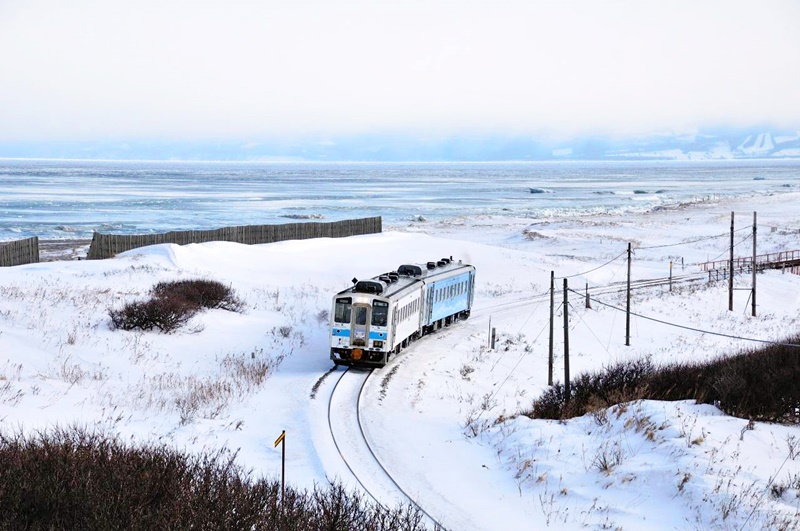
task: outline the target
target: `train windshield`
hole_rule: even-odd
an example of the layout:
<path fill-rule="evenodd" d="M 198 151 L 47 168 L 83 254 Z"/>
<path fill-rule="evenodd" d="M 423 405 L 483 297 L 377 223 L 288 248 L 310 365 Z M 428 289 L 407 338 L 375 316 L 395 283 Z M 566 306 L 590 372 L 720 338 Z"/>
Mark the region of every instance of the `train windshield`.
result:
<path fill-rule="evenodd" d="M 336 298 L 334 321 L 338 323 L 350 323 L 351 319 L 352 299 L 350 298 Z"/>
<path fill-rule="evenodd" d="M 373 302 L 373 306 L 372 317 L 371 322 L 372 326 L 379 326 L 383 327 L 387 325 L 388 317 L 388 303 L 386 302 L 376 300 Z"/>
<path fill-rule="evenodd" d="M 367 321 L 367 308 L 363 306 L 357 306 L 356 309 L 355 323 L 358 325 L 365 325 Z"/>

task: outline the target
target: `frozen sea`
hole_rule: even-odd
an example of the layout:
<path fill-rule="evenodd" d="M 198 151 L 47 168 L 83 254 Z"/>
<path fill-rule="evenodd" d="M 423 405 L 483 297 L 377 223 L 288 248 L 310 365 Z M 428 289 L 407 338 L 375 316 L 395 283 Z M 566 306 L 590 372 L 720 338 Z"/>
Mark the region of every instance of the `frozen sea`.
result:
<path fill-rule="evenodd" d="M 590 214 L 639 212 L 717 197 L 777 194 L 800 189 L 800 161 L 482 163 L 326 164 L 278 163 L 0 160 L 0 242 L 37 235 L 43 239 L 90 238 L 93 231 L 127 234 L 214 228 L 233 225 L 269 224 L 308 220 L 333 221 L 355 217 L 382 216 L 386 225 L 417 223 L 467 216 L 487 216 L 537 218 Z"/>

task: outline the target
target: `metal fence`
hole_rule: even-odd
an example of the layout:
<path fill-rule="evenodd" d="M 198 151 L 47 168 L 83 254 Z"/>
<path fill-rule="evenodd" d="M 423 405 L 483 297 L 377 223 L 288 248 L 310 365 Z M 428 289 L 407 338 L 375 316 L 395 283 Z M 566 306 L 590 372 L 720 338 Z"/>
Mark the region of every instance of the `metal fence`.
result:
<path fill-rule="evenodd" d="M 181 245 L 214 241 L 226 241 L 247 244 L 258 244 L 292 240 L 315 238 L 334 238 L 382 232 L 382 217 L 373 217 L 332 222 L 317 222 L 293 223 L 278 225 L 259 225 L 228 227 L 210 230 L 175 231 L 166 233 L 141 235 L 119 235 L 94 233 L 87 259 L 103 259 L 112 257 L 119 253 L 136 248 L 155 244 L 170 243 Z"/>
<path fill-rule="evenodd" d="M 26 239 L 7 242 L 0 242 L 0 267 L 13 266 L 31 263 L 39 263 L 39 243 L 38 236 Z"/>

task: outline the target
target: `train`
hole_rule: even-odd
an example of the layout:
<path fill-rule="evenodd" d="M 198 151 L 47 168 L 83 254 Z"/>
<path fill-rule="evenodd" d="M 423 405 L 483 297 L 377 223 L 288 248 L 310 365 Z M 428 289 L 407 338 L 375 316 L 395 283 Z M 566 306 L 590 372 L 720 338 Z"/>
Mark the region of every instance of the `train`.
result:
<path fill-rule="evenodd" d="M 427 334 L 458 321 L 469 317 L 473 303 L 476 271 L 474 266 L 453 260 L 452 256 L 423 264 L 405 264 L 390 272 L 365 280 L 353 279 L 353 285 L 335 295 L 330 319 L 330 359 L 337 365 L 368 367 L 384 367 L 392 355 L 398 354 L 412 342 Z"/>

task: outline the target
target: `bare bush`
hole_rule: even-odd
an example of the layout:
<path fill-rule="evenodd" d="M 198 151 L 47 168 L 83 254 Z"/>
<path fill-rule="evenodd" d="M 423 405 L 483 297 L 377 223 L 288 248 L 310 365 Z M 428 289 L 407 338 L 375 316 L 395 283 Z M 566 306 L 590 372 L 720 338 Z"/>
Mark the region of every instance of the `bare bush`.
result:
<path fill-rule="evenodd" d="M 800 422 L 800 387 L 796 383 L 800 378 L 800 357 L 790 346 L 773 345 L 762 349 L 745 352 L 700 363 L 678 363 L 657 367 L 648 359 L 627 361 L 593 373 L 583 373 L 570 382 L 571 396 L 567 401 L 564 385 L 559 383 L 550 388 L 534 401 L 532 410 L 523 414 L 534 418 L 560 419 L 580 416 L 604 406 L 641 399 L 668 400 L 693 399 L 701 403 L 715 404 L 727 414 L 753 420 L 792 423 Z M 800 342 L 800 337 L 785 341 L 792 344 Z"/>
<path fill-rule="evenodd" d="M 180 298 L 156 298 L 145 301 L 139 301 L 130 303 L 118 310 L 108 310 L 113 329 L 130 330 L 136 329 L 147 331 L 156 329 L 165 333 L 169 333 L 186 324 L 197 312 L 199 307 Z"/>
<path fill-rule="evenodd" d="M 201 308 L 212 309 L 220 309 L 237 312 L 243 311 L 243 302 L 238 299 L 233 289 L 217 281 L 205 279 L 195 279 L 193 280 L 183 280 L 158 283 L 152 290 L 152 295 L 157 298 L 180 298 Z"/>
<path fill-rule="evenodd" d="M 31 436 L 0 434 L 0 504 L 3 508 L 1 528 L 7 529 L 274 529 L 278 531 L 308 529 L 370 529 L 415 531 L 425 529 L 420 511 L 407 505 L 390 509 L 369 502 L 360 494 L 351 493 L 336 483 L 316 487 L 310 492 L 287 487 L 283 497 L 279 481 L 252 478 L 250 473 L 235 462 L 236 455 L 224 450 L 193 457 L 166 446 L 135 447 L 97 432 L 72 427 Z"/>
<path fill-rule="evenodd" d="M 232 311 L 242 311 L 243 304 L 235 295 L 232 289 L 218 282 L 209 280 L 181 280 L 183 281 L 160 282 L 151 291 L 153 298 L 148 300 L 129 303 L 122 308 L 108 310 L 113 329 L 132 330 L 137 329 L 147 331 L 156 329 L 165 333 L 169 333 L 183 326 L 201 309 L 222 309 Z"/>

